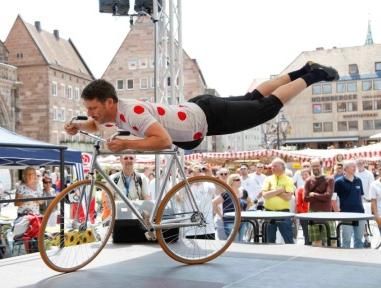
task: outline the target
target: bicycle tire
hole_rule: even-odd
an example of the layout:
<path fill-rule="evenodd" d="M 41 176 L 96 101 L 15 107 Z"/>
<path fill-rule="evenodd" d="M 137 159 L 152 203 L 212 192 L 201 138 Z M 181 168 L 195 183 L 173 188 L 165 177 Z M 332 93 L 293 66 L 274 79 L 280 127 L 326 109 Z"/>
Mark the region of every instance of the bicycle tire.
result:
<path fill-rule="evenodd" d="M 185 257 L 174 250 L 174 246 L 179 245 L 177 244 L 171 245 L 166 239 L 165 233 L 168 233 L 168 229 L 157 229 L 156 233 L 158 241 L 164 252 L 173 259 L 179 262 L 191 265 L 194 264 L 202 264 L 210 261 L 221 255 L 229 247 L 236 237 L 240 224 L 241 215 L 240 212 L 240 205 L 236 196 L 230 187 L 225 183 L 213 177 L 205 176 L 195 176 L 187 179 L 189 186 L 199 182 L 208 182 L 222 187 L 229 195 L 235 208 L 234 215 L 234 223 L 229 236 L 225 243 L 216 251 L 203 257 L 194 258 Z M 173 196 L 187 186 L 185 180 L 174 186 L 164 197 L 159 206 L 156 218 L 157 219 L 156 224 L 161 224 L 164 215 L 168 216 L 165 211 L 170 200 Z M 218 240 L 205 239 L 205 242 L 209 241 L 209 245 L 213 241 L 222 241 Z M 188 236 L 186 236 L 180 240 L 182 241 L 186 239 L 190 243 Z M 204 240 L 197 240 L 199 242 Z M 200 246 L 196 243 L 194 244 Z"/>
<path fill-rule="evenodd" d="M 93 224 L 88 225 L 92 227 L 85 230 L 88 235 L 82 234 L 85 232 L 80 230 L 81 228 L 70 230 L 66 230 L 66 219 L 68 223 L 76 221 L 82 225 L 85 223 L 83 218 L 85 214 L 78 217 L 81 203 L 77 203 L 76 213 L 71 212 L 70 214 L 76 214 L 78 219 L 63 218 L 53 214 L 57 212 L 58 205 L 63 205 L 64 212 L 67 207 L 72 208 L 76 202 L 70 202 L 69 198 L 69 194 L 83 186 L 87 186 L 91 184 L 91 180 L 82 180 L 74 183 L 66 188 L 61 192 L 57 196 L 48 207 L 42 221 L 41 228 L 38 237 L 38 246 L 41 257 L 45 264 L 52 269 L 59 272 L 71 272 L 79 269 L 90 263 L 99 254 L 106 244 L 111 234 L 115 219 L 115 206 L 113 194 L 105 185 L 98 181 L 94 182 L 94 187 L 99 188 L 99 190 L 92 191 L 91 196 L 95 193 L 94 201 L 97 201 L 96 197 L 96 193 L 101 191 L 102 195 L 102 204 L 104 196 L 107 203 L 110 215 L 107 215 L 107 220 L 105 221 L 99 218 L 102 214 L 93 213 L 93 221 L 99 221 L 97 225 Z M 66 240 L 60 236 L 59 245 L 51 245 L 55 248 L 54 253 L 50 250 L 46 241 L 53 241 L 50 237 L 45 236 L 51 233 L 46 230 L 48 222 L 52 217 L 60 220 L 56 226 L 63 221 Z M 88 258 L 79 263 L 71 265 L 66 265 L 57 263 L 61 255 L 65 256 L 64 249 L 71 250 L 71 256 L 78 258 L 75 252 L 75 246 L 78 250 L 82 244 L 84 248 L 91 247 L 87 249 L 95 250 Z M 72 233 L 73 243 L 65 243 L 71 239 L 68 239 L 71 232 Z M 95 242 L 102 236 L 100 243 Z M 53 256 L 57 258 L 57 261 L 53 261 Z M 93 197 L 89 197 L 91 203 Z M 73 241 L 82 242 L 78 244 Z M 88 226 L 86 221 L 85 227 Z M 102 231 L 107 229 L 107 232 Z M 59 235 L 54 236 L 58 237 Z"/>

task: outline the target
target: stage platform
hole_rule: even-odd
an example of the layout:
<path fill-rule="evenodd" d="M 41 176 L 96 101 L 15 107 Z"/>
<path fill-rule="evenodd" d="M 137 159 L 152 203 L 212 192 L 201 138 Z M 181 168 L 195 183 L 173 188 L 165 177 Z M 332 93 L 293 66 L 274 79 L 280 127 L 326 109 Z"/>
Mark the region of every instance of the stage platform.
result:
<path fill-rule="evenodd" d="M 155 244 L 139 245 L 121 245 L 109 244 L 91 264 L 76 272 L 65 274 L 56 273 L 45 266 L 38 254 L 27 255 L 0 260 L 0 288 L 22 287 L 27 288 L 66 288 L 71 287 L 112 288 L 116 287 L 157 288 L 181 288 L 258 287 L 265 288 L 269 287 L 292 288 L 303 287 L 368 288 L 381 286 L 381 250 L 369 249 L 356 250 L 352 249 L 322 248 L 309 247 L 301 245 L 267 245 L 233 244 L 227 252 L 212 262 L 203 265 L 187 266 L 172 260 L 164 254 L 159 246 Z"/>

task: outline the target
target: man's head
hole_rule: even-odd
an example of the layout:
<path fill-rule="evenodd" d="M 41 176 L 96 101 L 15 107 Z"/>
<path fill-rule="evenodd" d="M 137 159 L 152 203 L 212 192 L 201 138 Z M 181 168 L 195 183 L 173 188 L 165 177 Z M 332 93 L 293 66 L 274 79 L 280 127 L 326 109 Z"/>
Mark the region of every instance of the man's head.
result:
<path fill-rule="evenodd" d="M 343 164 L 341 163 L 337 163 L 335 166 L 334 173 L 337 175 L 342 175 L 343 173 Z"/>
<path fill-rule="evenodd" d="M 311 166 L 310 162 L 303 162 L 302 165 L 302 169 L 310 169 L 311 167 Z"/>
<path fill-rule="evenodd" d="M 243 176 L 247 176 L 249 172 L 249 168 L 247 164 L 243 163 L 242 165 L 241 163 L 240 170 L 240 175 Z"/>
<path fill-rule="evenodd" d="M 264 164 L 262 163 L 257 163 L 256 166 L 256 172 L 259 176 L 259 174 L 263 174 L 264 168 Z"/>
<path fill-rule="evenodd" d="M 226 168 L 223 167 L 221 168 L 217 171 L 217 177 L 223 181 L 226 182 L 229 175 L 229 170 Z"/>
<path fill-rule="evenodd" d="M 125 154 L 120 156 L 120 160 L 123 169 L 129 168 L 133 168 L 133 166 L 135 162 L 135 155 L 127 154 Z"/>
<path fill-rule="evenodd" d="M 305 181 L 311 176 L 311 170 L 309 169 L 303 169 L 301 172 L 302 179 Z"/>
<path fill-rule="evenodd" d="M 257 169 L 256 170 L 256 166 L 257 165 L 253 164 L 251 166 L 250 164 L 249 171 L 251 173 L 255 173 Z"/>
<path fill-rule="evenodd" d="M 357 169 L 361 172 L 365 170 L 365 164 L 364 160 L 358 159 L 357 161 L 356 159 Z"/>
<path fill-rule="evenodd" d="M 311 160 L 311 166 L 312 172 L 315 177 L 321 176 L 322 174 L 322 163 L 321 159 L 317 158 L 315 158 Z"/>
<path fill-rule="evenodd" d="M 284 174 L 286 169 L 286 164 L 283 160 L 279 158 L 275 158 L 271 163 L 272 171 L 274 175 L 279 176 Z"/>
<path fill-rule="evenodd" d="M 354 160 L 345 160 L 343 164 L 343 169 L 345 173 L 346 176 L 353 176 L 355 174 L 356 170 L 356 161 Z"/>
<path fill-rule="evenodd" d="M 52 179 L 50 177 L 46 176 L 42 179 L 43 187 L 43 188 L 45 191 L 49 191 L 52 186 Z"/>
<path fill-rule="evenodd" d="M 110 83 L 102 79 L 98 79 L 93 81 L 86 86 L 82 92 L 81 98 L 83 99 L 85 107 L 86 107 L 88 116 L 93 118 L 96 121 L 101 124 L 108 122 L 114 122 L 116 115 L 118 99 L 114 86 Z"/>

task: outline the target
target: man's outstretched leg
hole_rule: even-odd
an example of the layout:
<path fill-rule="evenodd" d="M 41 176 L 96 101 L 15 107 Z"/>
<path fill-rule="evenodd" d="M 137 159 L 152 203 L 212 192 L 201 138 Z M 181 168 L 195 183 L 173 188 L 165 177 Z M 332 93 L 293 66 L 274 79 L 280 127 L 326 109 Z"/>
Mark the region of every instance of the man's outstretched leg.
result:
<path fill-rule="evenodd" d="M 340 79 L 338 73 L 333 67 L 328 67 L 315 63 L 310 63 L 311 71 L 308 73 L 287 84 L 281 86 L 274 90 L 271 94 L 275 96 L 284 104 L 293 98 L 309 86 L 315 83 L 322 81 L 332 81 Z"/>

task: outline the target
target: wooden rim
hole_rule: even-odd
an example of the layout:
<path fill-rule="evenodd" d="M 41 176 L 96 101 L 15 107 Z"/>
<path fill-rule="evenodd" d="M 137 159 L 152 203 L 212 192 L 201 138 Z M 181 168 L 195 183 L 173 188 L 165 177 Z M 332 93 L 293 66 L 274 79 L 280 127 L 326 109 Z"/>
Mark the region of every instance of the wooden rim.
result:
<path fill-rule="evenodd" d="M 234 240 L 238 232 L 240 225 L 241 216 L 239 209 L 236 213 L 236 224 L 229 239 L 221 249 L 209 256 L 205 258 L 199 259 L 186 259 L 177 255 L 170 250 L 162 236 L 162 229 L 158 229 L 156 232 L 158 241 L 160 245 L 166 254 L 173 259 L 179 262 L 191 265 L 194 264 L 200 264 L 205 263 L 214 259 L 222 254 L 231 244 Z M 194 182 L 208 181 L 222 186 L 231 193 L 233 201 L 236 203 L 236 207 L 240 208 L 239 202 L 236 196 L 232 190 L 227 184 L 216 178 L 208 176 L 195 176 L 186 180 L 190 185 Z M 157 223 L 160 224 L 165 208 L 166 204 L 172 196 L 186 185 L 185 179 L 174 186 L 165 196 L 161 202 L 158 209 L 157 216 Z"/>
<path fill-rule="evenodd" d="M 82 185 L 87 185 L 91 183 L 91 180 L 82 180 L 76 182 L 69 186 L 59 193 L 57 197 L 53 199 L 51 203 L 48 207 L 46 212 L 44 215 L 38 237 L 38 246 L 41 257 L 45 264 L 50 268 L 56 271 L 61 272 L 72 272 L 81 268 L 88 264 L 97 256 L 107 243 L 112 231 L 114 225 L 115 219 L 115 204 L 113 195 L 108 187 L 102 183 L 97 180 L 94 185 L 100 187 L 109 196 L 112 201 L 110 201 L 112 213 L 112 221 L 108 232 L 102 244 L 99 248 L 97 252 L 91 257 L 83 263 L 74 267 L 70 268 L 63 268 L 56 265 L 52 263 L 46 253 L 44 242 L 45 233 L 46 225 L 51 214 L 57 203 L 63 199 L 69 192 Z"/>

